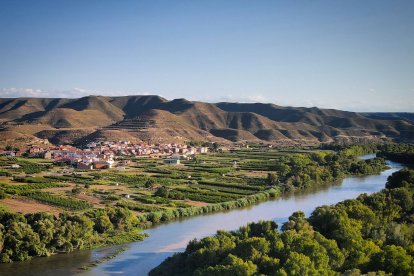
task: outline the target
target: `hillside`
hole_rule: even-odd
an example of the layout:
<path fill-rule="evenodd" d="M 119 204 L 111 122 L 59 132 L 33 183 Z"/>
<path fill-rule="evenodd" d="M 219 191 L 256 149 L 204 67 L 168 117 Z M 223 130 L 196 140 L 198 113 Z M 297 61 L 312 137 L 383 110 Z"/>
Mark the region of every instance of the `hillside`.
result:
<path fill-rule="evenodd" d="M 359 113 L 330 109 L 295 107 L 285 107 L 272 104 L 254 103 L 215 103 L 195 102 L 184 99 L 167 100 L 158 96 L 127 96 L 117 97 L 89 96 L 77 99 L 57 98 L 0 98 L 0 121 L 2 125 L 0 133 L 3 139 L 39 137 L 48 139 L 55 143 L 83 143 L 87 141 L 99 139 L 124 139 L 140 141 L 163 142 L 194 140 L 218 141 L 222 143 L 239 142 L 289 143 L 313 144 L 321 142 L 371 140 L 387 139 L 414 142 L 414 123 L 410 118 L 414 117 L 412 113 Z"/>
<path fill-rule="evenodd" d="M 366 116 L 370 118 L 377 119 L 386 119 L 384 120 L 391 119 L 402 119 L 407 120 L 411 122 L 414 122 L 414 113 L 400 112 L 374 112 L 370 113 L 362 113 Z"/>

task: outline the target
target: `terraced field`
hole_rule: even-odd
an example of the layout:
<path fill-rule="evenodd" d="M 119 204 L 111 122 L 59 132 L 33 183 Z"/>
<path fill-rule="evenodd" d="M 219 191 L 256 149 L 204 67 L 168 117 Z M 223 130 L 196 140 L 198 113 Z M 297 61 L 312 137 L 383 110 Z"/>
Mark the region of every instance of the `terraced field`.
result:
<path fill-rule="evenodd" d="M 12 211 L 23 212 L 31 212 L 36 210 L 16 208 L 14 204 L 7 204 L 6 200 L 24 200 L 52 207 L 54 211 L 80 213 L 91 209 L 112 206 L 124 207 L 134 212 L 144 225 L 172 219 L 178 217 L 244 206 L 279 195 L 286 190 L 295 190 L 323 184 L 352 173 L 352 170 L 360 173 L 359 167 L 374 166 L 377 171 L 383 166 L 382 162 L 366 164 L 351 155 L 346 155 L 327 150 L 305 150 L 281 151 L 272 149 L 254 148 L 221 153 L 214 153 L 198 155 L 192 160 L 183 160 L 181 165 L 165 165 L 162 160 L 150 158 L 130 158 L 131 164 L 125 169 L 81 171 L 68 167 L 60 167 L 41 159 L 12 158 L 0 157 L 0 190 L 1 196 L 0 205 L 4 205 Z M 349 165 L 340 167 L 338 162 Z"/>

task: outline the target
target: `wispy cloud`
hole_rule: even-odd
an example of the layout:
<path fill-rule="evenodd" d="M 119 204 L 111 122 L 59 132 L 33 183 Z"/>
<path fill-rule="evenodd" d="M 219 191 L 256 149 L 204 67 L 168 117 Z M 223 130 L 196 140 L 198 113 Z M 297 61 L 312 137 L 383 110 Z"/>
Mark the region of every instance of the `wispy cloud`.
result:
<path fill-rule="evenodd" d="M 5 98 L 28 97 L 42 97 L 46 98 L 53 97 L 59 97 L 72 98 L 94 94 L 94 92 L 79 88 L 70 89 L 66 90 L 59 90 L 55 89 L 51 90 L 40 89 L 30 88 L 18 88 L 13 87 L 9 88 L 0 88 L 0 97 Z"/>
<path fill-rule="evenodd" d="M 110 96 L 125 95 L 126 93 L 120 91 L 112 92 L 104 92 L 95 90 L 91 90 L 77 87 L 78 88 L 66 89 L 48 89 L 26 88 L 18 88 L 13 87 L 9 88 L 0 88 L 0 97 L 5 98 L 29 97 L 50 98 L 75 98 L 87 96 L 92 95 L 106 95 Z"/>
<path fill-rule="evenodd" d="M 227 95 L 224 95 L 220 97 L 216 98 L 217 97 L 211 98 L 213 97 L 200 98 L 196 99 L 196 98 L 190 100 L 198 100 L 210 102 L 231 102 L 250 103 L 254 103 L 259 102 L 264 103 L 268 103 L 272 102 L 270 99 L 262 95 L 243 96 L 241 95 L 236 96 L 231 94 Z"/>
<path fill-rule="evenodd" d="M 93 95 L 108 96 L 138 95 L 154 95 L 154 93 L 146 92 L 120 91 L 104 91 L 92 90 L 76 87 L 78 88 L 66 89 L 48 89 L 26 88 L 18 88 L 13 87 L 9 88 L 0 88 L 0 98 L 8 98 L 27 97 L 50 98 L 76 98 Z"/>

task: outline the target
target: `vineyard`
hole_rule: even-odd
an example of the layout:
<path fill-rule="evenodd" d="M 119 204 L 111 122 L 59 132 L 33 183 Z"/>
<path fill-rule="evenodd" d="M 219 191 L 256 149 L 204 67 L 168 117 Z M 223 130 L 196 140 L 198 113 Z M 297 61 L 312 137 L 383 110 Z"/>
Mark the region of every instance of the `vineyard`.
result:
<path fill-rule="evenodd" d="M 77 211 L 88 209 L 92 207 L 93 205 L 85 201 L 77 200 L 75 199 L 58 196 L 43 192 L 36 191 L 34 192 L 25 192 L 20 195 L 22 195 L 43 202 L 70 210 Z"/>

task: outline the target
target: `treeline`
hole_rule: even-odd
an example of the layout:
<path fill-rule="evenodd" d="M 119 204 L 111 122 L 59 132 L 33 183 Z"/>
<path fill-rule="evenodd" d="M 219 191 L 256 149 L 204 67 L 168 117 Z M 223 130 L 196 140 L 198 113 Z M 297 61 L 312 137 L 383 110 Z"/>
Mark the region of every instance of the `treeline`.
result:
<path fill-rule="evenodd" d="M 377 152 L 378 150 L 378 146 L 381 144 L 372 143 L 374 144 L 362 144 L 346 145 L 334 143 L 331 143 L 327 144 L 322 144 L 319 149 L 328 150 L 332 150 L 338 152 L 342 152 L 343 154 L 356 156 L 359 155 L 372 154 Z"/>
<path fill-rule="evenodd" d="M 87 248 L 118 243 L 142 240 L 145 236 L 139 233 L 136 229 L 138 221 L 131 211 L 124 208 L 106 208 L 93 210 L 82 215 L 73 215 L 64 213 L 57 217 L 51 214 L 45 213 L 38 213 L 25 215 L 3 211 L 0 211 L 0 262 L 23 261 L 29 259 L 33 256 L 48 256 L 55 253 L 59 253 L 70 252 L 76 249 Z"/>
<path fill-rule="evenodd" d="M 284 190 L 288 191 L 306 188 L 323 184 L 331 183 L 348 175 L 357 175 L 376 174 L 381 172 L 386 168 L 386 164 L 384 158 L 376 158 L 368 160 L 361 160 L 356 157 L 355 153 L 361 153 L 360 149 L 351 150 L 347 149 L 346 150 L 332 153 L 322 152 L 317 152 L 309 154 L 297 154 L 284 157 L 277 161 L 274 171 L 268 174 L 267 183 L 272 186 L 274 185 L 279 186 Z"/>
<path fill-rule="evenodd" d="M 269 173 L 267 181 L 268 187 L 260 185 L 247 185 L 232 183 L 201 181 L 196 185 L 191 185 L 186 188 L 169 189 L 166 187 L 161 187 L 155 194 L 156 196 L 167 199 L 176 199 L 180 200 L 187 199 L 212 203 L 207 206 L 201 207 L 180 208 L 175 210 L 167 209 L 163 211 L 157 211 L 141 215 L 138 217 L 144 228 L 153 224 L 173 220 L 179 218 L 232 209 L 243 207 L 273 198 L 283 192 L 331 183 L 348 175 L 358 175 L 379 173 L 387 167 L 383 158 L 376 158 L 369 160 L 361 160 L 355 157 L 353 154 L 340 152 L 338 153 L 316 152 L 314 153 L 298 154 L 281 157 L 273 165 L 276 171 Z M 252 191 L 257 194 L 246 195 L 245 193 L 235 192 L 236 188 L 239 191 Z M 206 183 L 211 187 L 202 187 Z M 269 189 L 261 192 L 263 188 Z"/>
<path fill-rule="evenodd" d="M 378 147 L 379 151 L 376 155 L 383 157 L 392 161 L 411 164 L 414 164 L 414 145 L 410 144 L 386 144 Z"/>
<path fill-rule="evenodd" d="M 394 143 L 386 143 L 384 144 L 366 144 L 346 146 L 341 145 L 337 144 L 326 144 L 321 146 L 321 149 L 326 149 L 338 151 L 348 155 L 360 155 L 365 154 L 376 153 L 377 157 L 382 157 L 389 160 L 397 162 L 412 164 L 414 163 L 414 144 Z"/>
<path fill-rule="evenodd" d="M 273 188 L 266 191 L 261 192 L 253 195 L 249 195 L 245 197 L 230 201 L 220 203 L 210 204 L 205 206 L 184 208 L 170 209 L 143 214 L 138 216 L 139 225 L 144 228 L 161 222 L 165 222 L 181 218 L 188 217 L 210 213 L 240 208 L 252 205 L 269 199 L 278 197 L 280 194 L 280 190 L 276 188 Z"/>
<path fill-rule="evenodd" d="M 369 196 L 364 194 L 354 200 L 347 200 L 331 206 L 323 206 L 316 209 L 307 220 L 302 212 L 295 212 L 279 231 L 276 223 L 272 221 L 252 223 L 233 232 L 219 231 L 215 236 L 191 241 L 185 251 L 167 259 L 159 266 L 151 271 L 149 275 L 301 275 L 360 275 L 368 273 L 372 275 L 412 275 L 414 271 L 414 203 L 413 199 L 414 189 L 414 171 L 405 169 L 390 176 L 387 182 L 387 189 Z"/>

